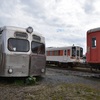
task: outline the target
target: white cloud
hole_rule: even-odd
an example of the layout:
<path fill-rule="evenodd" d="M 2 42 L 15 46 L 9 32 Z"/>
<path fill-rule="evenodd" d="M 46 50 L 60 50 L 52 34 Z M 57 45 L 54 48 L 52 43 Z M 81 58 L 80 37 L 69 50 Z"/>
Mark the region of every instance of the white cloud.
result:
<path fill-rule="evenodd" d="M 0 0 L 0 24 L 1 22 L 0 26 L 7 25 L 24 27 L 31 26 L 35 28 L 33 29 L 44 35 L 46 39 L 46 46 L 67 46 L 75 44 L 75 45 L 79 45 L 83 47 L 84 47 L 84 54 L 86 51 L 86 31 L 89 29 L 100 26 L 99 17 L 100 19 L 100 8 L 99 10 L 100 1 L 98 0 L 75 0 L 27 0 L 29 1 L 25 0 Z"/>

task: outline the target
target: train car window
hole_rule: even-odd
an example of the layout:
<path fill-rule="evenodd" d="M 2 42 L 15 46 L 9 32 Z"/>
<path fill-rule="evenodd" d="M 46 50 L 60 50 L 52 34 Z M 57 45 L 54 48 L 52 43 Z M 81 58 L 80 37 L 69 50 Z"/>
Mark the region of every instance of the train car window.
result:
<path fill-rule="evenodd" d="M 8 40 L 8 49 L 9 51 L 20 52 L 28 52 L 29 50 L 29 41 L 24 39 L 11 38 L 9 39 Z"/>
<path fill-rule="evenodd" d="M 0 44 L 2 40 L 2 34 L 0 34 Z"/>
<path fill-rule="evenodd" d="M 96 38 L 92 38 L 92 47 L 96 47 Z"/>
<path fill-rule="evenodd" d="M 58 56 L 60 56 L 60 49 L 58 52 Z"/>
<path fill-rule="evenodd" d="M 60 55 L 58 54 L 59 52 L 58 51 L 54 51 L 54 55 L 56 56 Z"/>
<path fill-rule="evenodd" d="M 83 57 L 83 48 L 80 48 L 80 57 Z"/>
<path fill-rule="evenodd" d="M 42 43 L 32 41 L 31 45 L 31 49 L 33 53 L 40 54 L 45 54 L 45 45 Z"/>
<path fill-rule="evenodd" d="M 79 50 L 77 50 L 77 56 L 79 56 Z"/>
<path fill-rule="evenodd" d="M 49 54 L 47 50 L 46 53 L 47 57 Z"/>
<path fill-rule="evenodd" d="M 64 52 L 64 55 L 66 55 L 66 49 Z"/>
<path fill-rule="evenodd" d="M 52 51 L 52 55 L 55 56 L 55 51 Z"/>
<path fill-rule="evenodd" d="M 50 56 L 50 51 L 47 51 L 47 56 Z"/>
<path fill-rule="evenodd" d="M 67 50 L 67 55 L 70 56 L 70 49 Z"/>
<path fill-rule="evenodd" d="M 50 50 L 50 56 L 54 55 L 53 54 L 52 50 L 51 52 Z"/>
<path fill-rule="evenodd" d="M 72 56 L 75 57 L 76 55 L 76 47 L 72 47 Z"/>
<path fill-rule="evenodd" d="M 0 34 L 2 34 L 3 30 L 2 31 L 1 29 Z"/>

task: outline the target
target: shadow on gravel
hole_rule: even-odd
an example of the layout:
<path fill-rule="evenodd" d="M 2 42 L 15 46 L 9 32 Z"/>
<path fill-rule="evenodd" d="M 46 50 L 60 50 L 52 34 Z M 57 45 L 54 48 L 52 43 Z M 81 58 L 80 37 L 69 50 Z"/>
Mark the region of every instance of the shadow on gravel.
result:
<path fill-rule="evenodd" d="M 100 75 L 93 75 L 91 76 L 82 76 L 86 79 L 91 80 L 95 82 L 100 82 Z"/>
<path fill-rule="evenodd" d="M 28 85 L 32 85 L 39 84 L 39 82 L 41 82 L 44 78 L 42 76 L 38 76 L 36 77 L 32 77 L 36 80 L 31 79 L 33 80 L 28 79 L 30 78 L 31 77 L 24 77 L 26 78 L 20 77 L 9 77 L 11 78 L 5 77 L 0 77 L 0 84 L 7 85 L 22 85 L 20 86 Z M 27 79 L 28 80 L 28 84 L 27 81 Z"/>
<path fill-rule="evenodd" d="M 44 79 L 44 77 L 40 76 L 36 76 L 36 81 L 39 82 L 43 81 Z"/>
<path fill-rule="evenodd" d="M 11 78 L 5 77 L 0 77 L 0 84 L 16 84 L 16 83 L 20 84 L 18 83 L 23 84 L 25 80 L 25 78 L 13 78 L 15 77 Z"/>

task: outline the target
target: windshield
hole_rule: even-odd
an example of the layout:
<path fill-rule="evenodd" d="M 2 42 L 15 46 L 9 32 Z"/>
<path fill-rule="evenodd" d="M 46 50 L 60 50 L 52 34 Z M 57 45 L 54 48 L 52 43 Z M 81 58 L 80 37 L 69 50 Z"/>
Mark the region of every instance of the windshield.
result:
<path fill-rule="evenodd" d="M 76 47 L 72 47 L 72 56 L 75 57 L 76 55 Z"/>
<path fill-rule="evenodd" d="M 31 49 L 33 53 L 41 54 L 45 54 L 45 45 L 42 43 L 32 41 L 31 45 Z"/>
<path fill-rule="evenodd" d="M 16 52 L 28 52 L 29 50 L 29 41 L 24 39 L 10 38 L 8 41 L 8 50 Z"/>
<path fill-rule="evenodd" d="M 80 57 L 83 57 L 83 48 L 80 48 Z"/>

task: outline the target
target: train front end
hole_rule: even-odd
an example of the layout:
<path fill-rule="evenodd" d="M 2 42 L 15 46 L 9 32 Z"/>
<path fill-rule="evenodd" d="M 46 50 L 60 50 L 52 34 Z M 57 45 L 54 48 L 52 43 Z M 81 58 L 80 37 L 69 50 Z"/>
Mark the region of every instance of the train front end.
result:
<path fill-rule="evenodd" d="M 30 76 L 37 76 L 44 75 L 46 70 L 46 62 L 45 47 L 45 38 L 39 34 L 35 32 L 33 32 L 31 38 L 32 38 L 31 41 L 32 39 L 31 44 L 31 48 L 30 63 L 30 67 L 29 72 Z"/>
<path fill-rule="evenodd" d="M 27 33 L 25 29 L 14 27 L 4 27 L 4 29 L 2 33 L 2 44 L 1 42 L 2 46 L 1 44 L 2 48 L 1 53 L 2 54 L 1 67 L 0 76 L 9 77 L 27 77 L 29 73 L 29 59 L 30 55 L 29 57 L 30 53 L 30 37 L 28 33 Z"/>
<path fill-rule="evenodd" d="M 3 27 L 2 31 L 0 31 L 0 76 L 7 77 L 22 77 L 35 76 L 39 76 L 45 73 L 46 60 L 45 51 L 45 41 L 44 37 L 37 33 L 33 32 L 33 31 L 32 27 L 29 27 L 26 29 L 16 27 L 6 26 L 8 27 Z"/>

